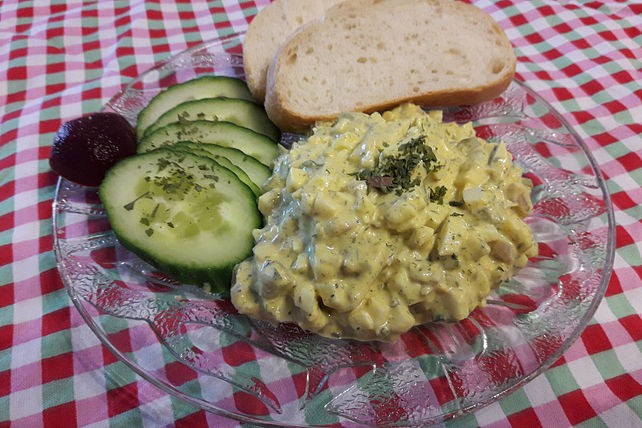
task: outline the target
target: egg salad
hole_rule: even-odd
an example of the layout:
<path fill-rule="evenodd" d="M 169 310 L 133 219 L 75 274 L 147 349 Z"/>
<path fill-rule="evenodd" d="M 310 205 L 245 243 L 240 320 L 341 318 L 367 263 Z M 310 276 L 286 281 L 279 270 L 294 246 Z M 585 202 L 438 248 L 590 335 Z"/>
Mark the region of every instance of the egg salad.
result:
<path fill-rule="evenodd" d="M 476 307 L 484 305 L 491 290 L 509 278 L 537 252 L 537 246 L 524 219 L 532 209 L 530 195 L 532 184 L 515 165 L 503 144 L 490 143 L 476 137 L 472 124 L 443 123 L 440 111 L 426 112 L 414 104 L 405 104 L 382 114 L 345 113 L 332 122 L 318 122 L 311 134 L 277 159 L 273 174 L 264 185 L 265 192 L 259 199 L 259 209 L 265 218 L 265 227 L 254 231 L 253 257 L 237 265 L 231 293 L 232 302 L 241 313 L 273 323 L 296 322 L 301 328 L 329 337 L 392 341 L 415 325 L 433 321 L 455 321 L 465 319 Z"/>

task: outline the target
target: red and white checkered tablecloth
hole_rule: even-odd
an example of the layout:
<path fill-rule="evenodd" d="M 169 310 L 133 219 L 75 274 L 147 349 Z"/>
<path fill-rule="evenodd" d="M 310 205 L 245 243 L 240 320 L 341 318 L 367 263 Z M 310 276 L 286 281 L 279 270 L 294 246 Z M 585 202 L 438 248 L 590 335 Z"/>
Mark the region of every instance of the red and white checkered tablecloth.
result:
<path fill-rule="evenodd" d="M 0 2 L 0 427 L 75 426 L 239 426 L 234 422 L 193 407 L 160 390 L 132 372 L 101 345 L 72 304 L 62 284 L 52 249 L 52 203 L 57 177 L 49 170 L 48 159 L 53 138 L 61 122 L 98 110 L 129 81 L 155 63 L 204 40 L 244 31 L 249 21 L 269 0 L 166 1 L 160 0 L 105 1 L 89 0 L 4 0 Z M 550 369 L 510 395 L 478 411 L 446 423 L 450 426 L 521 427 L 556 427 L 581 426 L 642 427 L 642 43 L 642 4 L 638 1 L 522 0 L 472 1 L 496 19 L 512 41 L 518 57 L 517 77 L 557 109 L 589 146 L 607 182 L 615 210 L 617 241 L 614 269 L 606 295 L 585 332 Z"/>

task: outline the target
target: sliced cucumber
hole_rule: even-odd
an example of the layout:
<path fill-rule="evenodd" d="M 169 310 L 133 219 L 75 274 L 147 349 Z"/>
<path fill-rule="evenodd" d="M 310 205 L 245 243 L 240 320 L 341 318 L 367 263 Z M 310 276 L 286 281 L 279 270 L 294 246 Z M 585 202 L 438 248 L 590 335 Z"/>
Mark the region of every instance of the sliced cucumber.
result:
<path fill-rule="evenodd" d="M 215 161 L 235 174 L 241 181 L 249 187 L 256 196 L 260 196 L 262 192 L 259 186 L 248 176 L 244 170 L 238 167 L 227 158 L 219 155 L 215 156 L 208 152 L 197 147 L 189 147 L 187 144 L 183 145 L 180 143 L 185 143 L 192 144 L 189 142 L 180 142 L 174 145 L 166 147 L 170 150 L 190 153 L 211 159 Z"/>
<path fill-rule="evenodd" d="M 270 120 L 262 107 L 252 102 L 245 100 L 220 97 L 218 98 L 207 98 L 181 103 L 164 113 L 151 125 L 144 131 L 144 135 L 148 135 L 156 130 L 174 122 L 183 122 L 195 120 L 227 121 L 245 127 L 270 138 L 276 142 L 280 136 L 280 132 Z"/>
<path fill-rule="evenodd" d="M 233 164 L 244 171 L 251 180 L 255 184 L 260 188 L 271 175 L 271 170 L 267 167 L 253 158 L 234 148 L 224 147 L 214 144 L 202 144 L 190 142 L 180 142 L 173 146 L 167 146 L 170 148 L 176 147 L 180 148 L 195 149 L 209 153 L 211 157 L 218 161 L 218 156 L 228 159 Z"/>
<path fill-rule="evenodd" d="M 262 224 L 253 192 L 231 172 L 210 159 L 190 154 L 163 149 L 150 152 L 126 158 L 110 169 L 100 187 L 99 192 L 112 228 L 123 245 L 164 272 L 184 283 L 200 284 L 210 282 L 213 292 L 224 292 L 229 290 L 233 266 L 251 254 L 254 241 L 251 232 Z"/>
<path fill-rule="evenodd" d="M 204 76 L 182 83 L 173 85 L 168 88 L 154 97 L 144 109 L 139 113 L 136 130 L 138 138 L 141 138 L 147 128 L 153 123 L 164 113 L 182 102 L 205 98 L 224 97 L 244 99 L 250 101 L 253 99 L 245 83 L 240 79 L 222 76 Z"/>
<path fill-rule="evenodd" d="M 139 141 L 137 152 L 141 153 L 165 146 L 179 141 L 186 140 L 207 144 L 216 144 L 220 146 L 235 148 L 256 159 L 266 166 L 271 167 L 275 158 L 280 154 L 277 144 L 270 139 L 247 128 L 236 125 L 230 122 L 197 120 L 183 123 L 178 122 L 172 123 L 147 135 Z"/>

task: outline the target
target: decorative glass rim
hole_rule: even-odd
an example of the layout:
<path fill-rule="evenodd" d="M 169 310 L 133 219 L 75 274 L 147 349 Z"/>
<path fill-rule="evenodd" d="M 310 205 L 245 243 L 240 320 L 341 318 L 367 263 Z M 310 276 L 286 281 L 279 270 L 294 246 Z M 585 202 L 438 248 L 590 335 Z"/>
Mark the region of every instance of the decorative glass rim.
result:
<path fill-rule="evenodd" d="M 515 383 L 485 399 L 444 415 L 433 423 L 446 421 L 482 408 L 513 392 L 526 384 L 546 370 L 577 340 L 594 314 L 604 295 L 611 276 L 615 250 L 615 224 L 612 204 L 606 184 L 598 165 L 591 152 L 585 143 L 559 112 L 538 94 L 521 82 L 514 80 L 515 84 L 529 96 L 547 108 L 549 113 L 561 124 L 571 139 L 581 150 L 586 159 L 601 193 L 605 210 L 599 215 L 606 215 L 606 224 L 607 236 L 604 261 L 601 270 L 602 275 L 592 300 L 579 320 L 577 326 L 554 351 L 549 354 L 538 367 Z M 282 422 L 265 420 L 219 407 L 204 399 L 188 395 L 171 385 L 155 376 L 129 357 L 111 341 L 108 335 L 89 312 L 85 305 L 89 304 L 100 313 L 101 308 L 83 298 L 74 292 L 70 275 L 65 264 L 60 262 L 64 253 L 60 237 L 56 230 L 60 221 L 59 198 L 66 181 L 61 178 L 57 183 L 53 205 L 54 249 L 62 280 L 72 301 L 86 323 L 103 344 L 124 364 L 147 381 L 164 391 L 190 404 L 218 415 L 244 422 L 265 426 L 282 426 Z M 157 64 L 126 85 L 123 90 L 110 99 L 106 106 L 113 106 L 128 91 L 139 91 L 135 86 L 148 77 L 174 63 L 212 46 L 224 46 L 228 43 L 238 43 L 243 34 L 233 34 L 228 36 L 211 40 L 189 48 Z M 306 424 L 293 426 L 311 426 Z"/>

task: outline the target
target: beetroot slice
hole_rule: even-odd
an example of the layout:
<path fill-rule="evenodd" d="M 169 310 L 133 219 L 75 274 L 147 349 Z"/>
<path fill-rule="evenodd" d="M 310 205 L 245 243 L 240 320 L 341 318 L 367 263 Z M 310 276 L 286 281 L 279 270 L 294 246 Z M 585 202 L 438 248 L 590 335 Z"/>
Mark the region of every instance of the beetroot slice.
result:
<path fill-rule="evenodd" d="M 137 143 L 134 129 L 124 117 L 116 113 L 106 112 L 95 113 L 66 122 L 61 125 L 54 140 L 49 160 L 51 169 L 64 178 L 76 183 L 87 186 L 98 186 L 104 178 L 106 171 L 121 159 L 135 154 Z"/>

